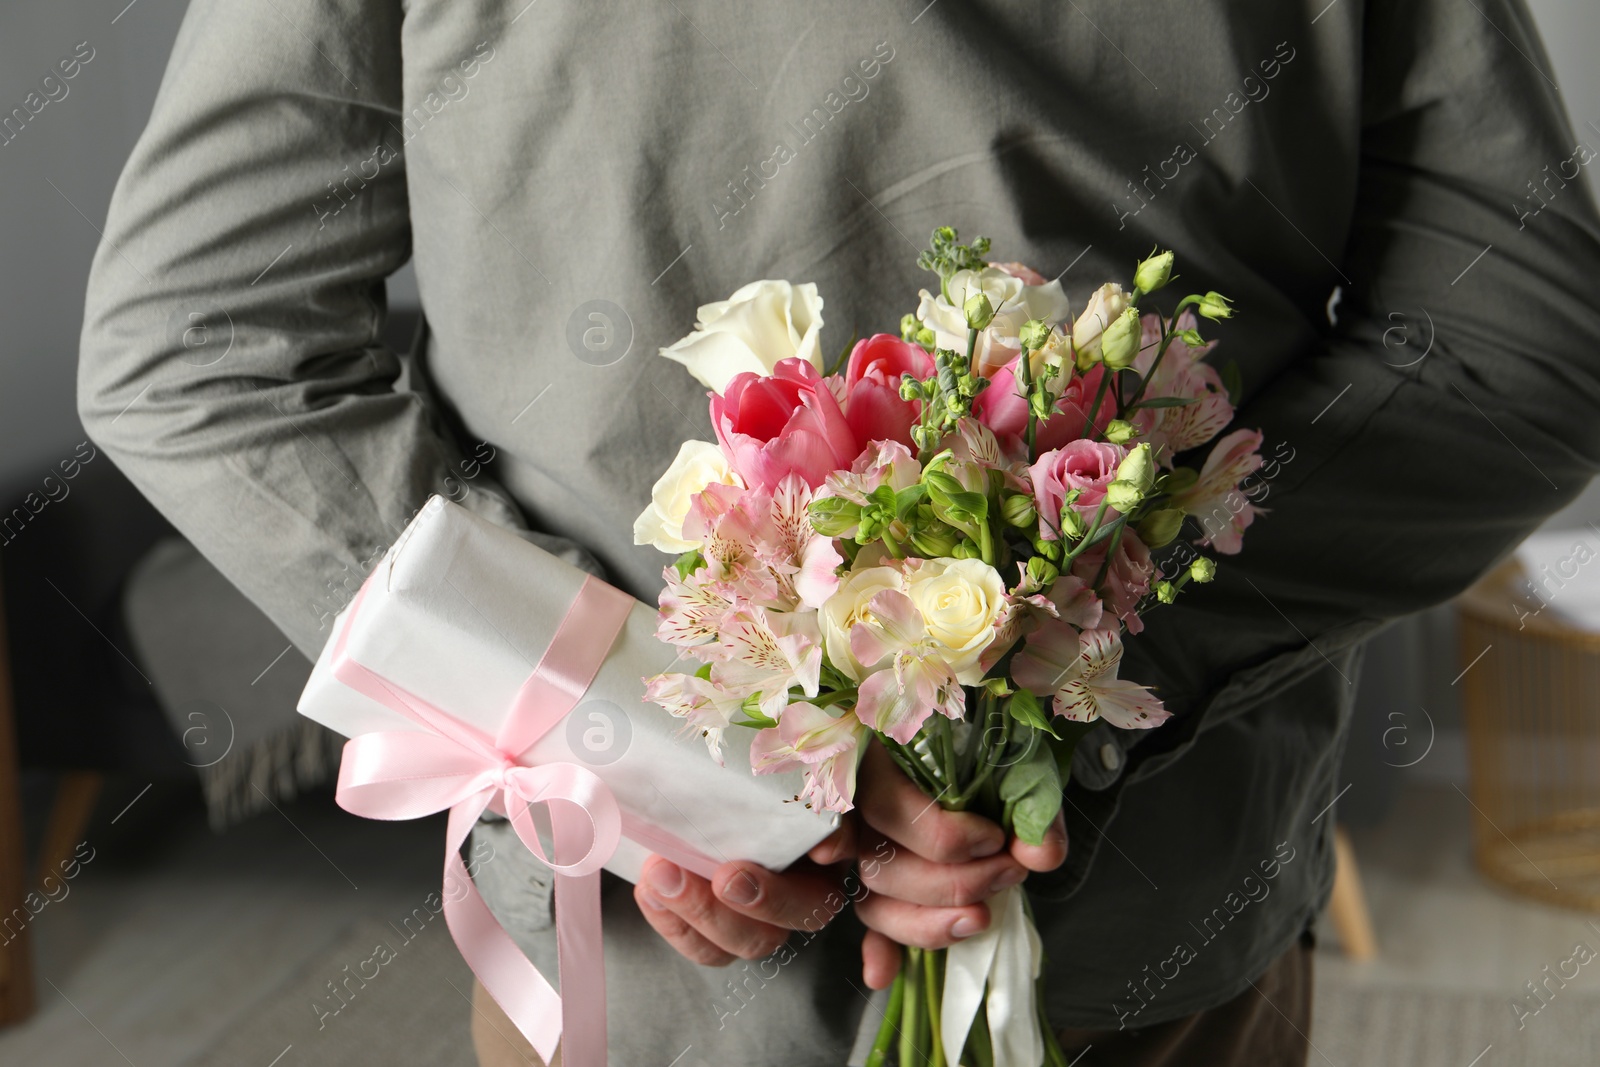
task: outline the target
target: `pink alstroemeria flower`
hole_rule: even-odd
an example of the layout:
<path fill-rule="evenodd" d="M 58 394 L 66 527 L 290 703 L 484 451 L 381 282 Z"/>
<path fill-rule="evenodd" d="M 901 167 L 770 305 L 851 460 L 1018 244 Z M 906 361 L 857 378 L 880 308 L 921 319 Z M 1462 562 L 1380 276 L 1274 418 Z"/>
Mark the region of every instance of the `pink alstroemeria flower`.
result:
<path fill-rule="evenodd" d="M 723 764 L 722 744 L 724 733 L 742 707 L 746 695 L 731 691 L 709 680 L 688 673 L 664 673 L 647 680 L 644 700 L 657 704 L 674 716 L 683 719 L 705 739 L 711 755 L 719 765 Z"/>
<path fill-rule="evenodd" d="M 755 606 L 740 606 L 729 613 L 722 622 L 715 645 L 701 646 L 698 653 L 711 661 L 711 680 L 731 691 L 761 694 L 760 707 L 764 715 L 775 718 L 785 705 L 790 688 L 799 687 L 806 697 L 817 696 L 822 656 L 821 644 L 814 633 L 804 632 L 808 623 L 814 627 L 810 614 L 770 612 Z"/>
<path fill-rule="evenodd" d="M 844 813 L 852 808 L 860 742 L 867 729 L 849 712 L 836 717 L 810 703 L 796 701 L 782 710 L 777 727 L 760 730 L 752 742 L 750 755 L 753 771 L 758 774 L 775 773 L 804 768 L 806 785 L 795 798 L 809 807 Z"/>
<path fill-rule="evenodd" d="M 895 441 L 905 445 L 912 445 L 910 430 L 919 417 L 920 402 L 903 400 L 900 395 L 902 375 L 908 373 L 919 379 L 926 379 L 934 373 L 934 361 L 923 348 L 888 334 L 877 334 L 859 341 L 851 351 L 845 371 L 845 418 L 860 442 Z"/>
<path fill-rule="evenodd" d="M 1170 467 L 1176 455 L 1210 441 L 1232 421 L 1234 411 L 1219 373 L 1203 359 L 1215 345 L 1214 341 L 1192 348 L 1179 338 L 1174 338 L 1157 366 L 1154 361 L 1160 349 L 1161 327 L 1159 317 L 1152 314 L 1141 319 L 1142 341 L 1133 369 L 1145 376 L 1155 364 L 1155 372 L 1144 392 L 1144 399 L 1177 397 L 1194 401 L 1178 407 L 1141 408 L 1131 417 L 1140 439 L 1150 443 L 1165 466 Z M 1178 329 L 1193 329 L 1198 321 L 1191 311 L 1185 310 L 1176 325 Z"/>
<path fill-rule="evenodd" d="M 1264 509 L 1256 507 L 1239 487 L 1241 482 L 1260 468 L 1263 462 L 1259 452 L 1264 437 L 1259 430 L 1240 429 L 1222 438 L 1213 447 L 1202 467 L 1198 480 L 1186 490 L 1173 496 L 1173 502 L 1198 522 L 1205 535 L 1197 543 L 1209 545 L 1222 554 L 1237 554 L 1241 549 L 1243 532 Z"/>
<path fill-rule="evenodd" d="M 884 590 L 868 601 L 870 621 L 859 622 L 851 629 L 851 653 L 864 667 L 873 668 L 889 657 L 892 665 L 871 674 L 860 685 L 856 714 L 863 723 L 901 743 L 909 743 L 928 716 L 936 710 L 950 719 L 960 719 L 965 711 L 965 695 L 953 670 L 941 657 L 913 600 L 899 590 Z"/>
<path fill-rule="evenodd" d="M 822 484 L 829 472 L 848 467 L 862 446 L 850 427 L 826 379 L 808 361 L 792 358 L 779 361 L 770 376 L 746 372 L 735 375 L 721 395 L 710 394 L 710 417 L 723 453 L 748 486 L 773 489 L 792 473 L 814 488 Z"/>
<path fill-rule="evenodd" d="M 1024 649 L 1012 662 L 1012 677 L 1021 686 L 1040 696 L 1052 694 L 1054 712 L 1076 722 L 1091 722 L 1101 718 L 1123 729 L 1146 729 L 1160 725 L 1171 715 L 1147 688 L 1132 681 L 1116 678 L 1124 646 L 1115 630 L 1099 629 L 1080 631 L 1064 621 L 1047 623 L 1030 637 Z"/>

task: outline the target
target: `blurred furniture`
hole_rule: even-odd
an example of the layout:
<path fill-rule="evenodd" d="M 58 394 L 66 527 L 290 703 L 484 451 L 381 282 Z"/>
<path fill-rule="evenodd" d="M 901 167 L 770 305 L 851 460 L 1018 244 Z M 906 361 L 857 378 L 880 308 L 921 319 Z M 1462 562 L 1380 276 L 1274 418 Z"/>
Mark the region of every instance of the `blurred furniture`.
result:
<path fill-rule="evenodd" d="M 1600 911 L 1600 636 L 1563 615 L 1582 605 L 1587 592 L 1569 583 L 1600 582 L 1600 563 L 1592 552 L 1581 560 L 1530 576 L 1515 558 L 1485 577 L 1459 600 L 1463 702 L 1474 814 L 1474 857 L 1482 873 L 1518 893 L 1566 906 Z M 1596 541 L 1588 532 L 1574 531 L 1570 543 Z"/>
<path fill-rule="evenodd" d="M 1364 961 L 1377 957 L 1377 945 L 1356 859 L 1346 831 L 1341 827 L 1335 830 L 1335 852 L 1336 862 L 1335 879 L 1328 907 L 1329 915 L 1344 953 L 1353 960 Z"/>

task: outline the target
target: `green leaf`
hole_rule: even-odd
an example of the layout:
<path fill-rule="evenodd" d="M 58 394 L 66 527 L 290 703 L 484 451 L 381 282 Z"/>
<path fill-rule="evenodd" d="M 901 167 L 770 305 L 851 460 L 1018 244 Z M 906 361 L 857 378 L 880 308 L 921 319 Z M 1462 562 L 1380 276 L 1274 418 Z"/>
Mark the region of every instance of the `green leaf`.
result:
<path fill-rule="evenodd" d="M 896 516 L 903 520 L 907 518 L 911 510 L 927 498 L 927 487 L 919 483 L 900 491 L 894 495 Z"/>
<path fill-rule="evenodd" d="M 1062 785 L 1053 751 L 1049 743 L 1037 743 L 1027 757 L 1007 768 L 999 784 L 999 796 L 1009 814 L 1009 826 L 1018 838 L 1030 844 L 1039 845 L 1062 805 Z"/>
<path fill-rule="evenodd" d="M 1018 689 L 1012 697 L 1008 705 L 1008 709 L 1014 718 L 1040 731 L 1057 736 L 1048 718 L 1044 713 L 1036 696 L 1030 690 Z"/>
<path fill-rule="evenodd" d="M 675 561 L 673 565 L 680 580 L 685 580 L 705 563 L 703 557 L 697 548 L 681 554 Z"/>
<path fill-rule="evenodd" d="M 1236 407 L 1240 404 L 1242 397 L 1242 377 L 1237 362 L 1231 360 L 1221 369 L 1220 376 L 1227 393 L 1231 405 Z"/>

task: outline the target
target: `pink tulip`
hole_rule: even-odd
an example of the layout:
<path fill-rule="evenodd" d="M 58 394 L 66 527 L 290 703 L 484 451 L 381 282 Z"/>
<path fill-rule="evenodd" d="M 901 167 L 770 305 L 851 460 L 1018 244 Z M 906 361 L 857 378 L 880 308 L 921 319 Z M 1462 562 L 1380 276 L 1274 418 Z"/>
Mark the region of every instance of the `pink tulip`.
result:
<path fill-rule="evenodd" d="M 887 440 L 912 445 L 910 430 L 918 419 L 921 403 L 900 398 L 901 375 L 909 373 L 919 379 L 926 379 L 934 373 L 934 362 L 924 349 L 890 334 L 877 334 L 859 341 L 850 354 L 845 373 L 846 402 L 845 411 L 846 421 L 862 443 Z"/>
<path fill-rule="evenodd" d="M 719 442 L 730 463 L 748 485 L 774 490 L 788 474 L 796 474 L 812 488 L 820 486 L 830 472 L 849 466 L 862 447 L 823 376 L 808 361 L 792 358 L 780 361 L 768 377 L 746 372 L 734 376 L 721 395 L 710 395 L 710 416 Z"/>
<path fill-rule="evenodd" d="M 980 422 L 994 432 L 1010 452 L 1018 451 L 1027 426 L 1028 403 L 1020 393 L 1015 374 L 1016 360 L 991 374 L 991 384 L 974 401 L 973 412 Z M 1084 375 L 1073 374 L 1056 403 L 1057 413 L 1039 422 L 1036 431 L 1036 447 L 1041 453 L 1055 449 L 1083 436 L 1086 419 L 1104 371 L 1099 364 Z M 1108 395 L 1097 409 L 1092 430 L 1102 430 L 1115 416 L 1115 405 Z"/>

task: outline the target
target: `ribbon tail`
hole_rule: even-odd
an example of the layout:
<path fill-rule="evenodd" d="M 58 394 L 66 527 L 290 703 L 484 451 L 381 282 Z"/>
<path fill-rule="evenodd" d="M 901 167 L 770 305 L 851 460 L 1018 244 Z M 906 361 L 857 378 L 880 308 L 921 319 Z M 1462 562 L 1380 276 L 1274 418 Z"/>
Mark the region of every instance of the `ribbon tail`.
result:
<path fill-rule="evenodd" d="M 996 948 L 989 980 L 986 1008 L 994 1056 L 994 1067 L 1039 1067 L 1044 1058 L 1044 1046 L 1035 999 L 1042 956 L 1042 943 L 1036 928 L 1026 912 L 1022 887 L 1016 886 L 1003 891 L 989 904 L 997 920 L 990 928 L 997 931 Z"/>
<path fill-rule="evenodd" d="M 568 1067 L 607 1067 L 607 1005 L 602 932 L 601 873 L 597 870 L 587 874 L 558 876 L 555 883 L 558 958 L 560 967 L 562 1018 L 562 1063 Z M 551 820 L 556 855 L 586 847 L 591 828 L 581 813 L 569 809 L 567 805 L 552 805 Z"/>
<path fill-rule="evenodd" d="M 458 852 L 488 801 L 486 792 L 452 808 L 449 815 L 444 870 L 444 913 L 448 927 L 466 962 L 491 996 L 546 1063 L 552 1062 L 562 1033 L 562 1000 L 543 975 L 535 968 L 496 919 L 478 891 Z"/>
<path fill-rule="evenodd" d="M 959 1060 L 974 1019 L 985 998 L 984 994 L 999 942 L 999 922 L 995 922 L 985 931 L 952 945 L 946 952 L 944 987 L 941 999 L 941 1036 L 946 1055 L 952 1063 Z"/>

